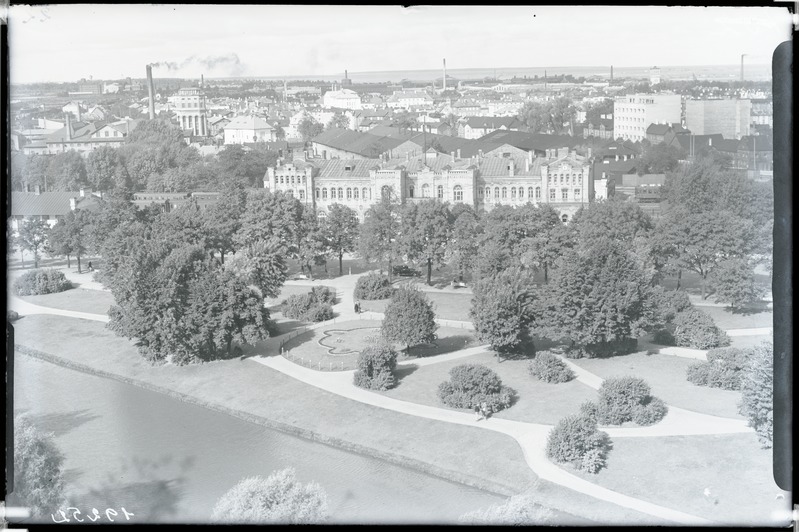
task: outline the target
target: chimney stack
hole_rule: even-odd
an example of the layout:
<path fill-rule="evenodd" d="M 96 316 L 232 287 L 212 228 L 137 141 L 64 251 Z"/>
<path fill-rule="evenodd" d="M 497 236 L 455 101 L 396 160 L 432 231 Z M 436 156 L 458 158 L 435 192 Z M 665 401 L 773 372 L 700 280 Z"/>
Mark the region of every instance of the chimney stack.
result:
<path fill-rule="evenodd" d="M 529 172 L 530 168 L 530 162 L 529 158 L 526 158 L 525 161 L 525 171 L 526 173 Z"/>
<path fill-rule="evenodd" d="M 457 150 L 457 158 L 460 159 L 461 159 L 461 150 L 459 147 Z"/>
<path fill-rule="evenodd" d="M 201 73 L 200 88 L 204 88 L 204 75 L 202 74 Z"/>
<path fill-rule="evenodd" d="M 81 105 L 78 101 L 76 108 L 77 106 L 77 115 L 76 117 L 78 122 L 82 121 L 81 120 L 82 115 L 81 112 Z"/>
<path fill-rule="evenodd" d="M 443 62 L 443 77 L 442 92 L 446 92 L 446 60 L 444 57 Z"/>
<path fill-rule="evenodd" d="M 77 210 L 76 209 L 76 198 L 72 197 L 69 199 L 70 205 L 70 209 L 73 211 Z"/>
<path fill-rule="evenodd" d="M 149 101 L 149 117 L 151 120 L 155 119 L 155 107 L 154 103 L 155 94 L 152 73 L 152 66 L 148 64 L 146 67 L 146 72 L 147 82 Z"/>

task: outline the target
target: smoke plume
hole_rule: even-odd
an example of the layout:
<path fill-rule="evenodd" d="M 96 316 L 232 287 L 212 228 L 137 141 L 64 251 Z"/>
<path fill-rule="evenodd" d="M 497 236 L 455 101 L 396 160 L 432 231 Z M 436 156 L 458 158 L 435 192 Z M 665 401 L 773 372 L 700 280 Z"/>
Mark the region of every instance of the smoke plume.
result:
<path fill-rule="evenodd" d="M 162 61 L 151 63 L 152 69 L 165 70 L 170 73 L 191 76 L 196 76 L 200 74 L 204 74 L 209 77 L 235 77 L 243 75 L 246 71 L 246 67 L 235 53 L 218 56 L 209 56 L 203 57 L 194 55 L 180 62 L 170 61 Z"/>

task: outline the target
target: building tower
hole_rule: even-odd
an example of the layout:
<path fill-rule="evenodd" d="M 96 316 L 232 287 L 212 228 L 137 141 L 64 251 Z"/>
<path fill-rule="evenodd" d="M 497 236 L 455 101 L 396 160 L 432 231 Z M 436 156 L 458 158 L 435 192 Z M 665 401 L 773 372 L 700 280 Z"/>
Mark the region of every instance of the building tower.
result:
<path fill-rule="evenodd" d="M 194 136 L 199 136 L 204 137 L 209 135 L 209 129 L 207 119 L 206 98 L 203 92 L 200 88 L 190 87 L 180 89 L 175 97 L 175 109 L 174 109 L 179 126 L 184 130 L 190 130 Z"/>
<path fill-rule="evenodd" d="M 610 81 L 612 84 L 613 80 L 613 67 L 611 64 L 610 69 Z"/>
<path fill-rule="evenodd" d="M 656 66 L 655 66 L 650 69 L 650 84 L 655 85 L 660 83 L 661 81 L 660 69 Z"/>

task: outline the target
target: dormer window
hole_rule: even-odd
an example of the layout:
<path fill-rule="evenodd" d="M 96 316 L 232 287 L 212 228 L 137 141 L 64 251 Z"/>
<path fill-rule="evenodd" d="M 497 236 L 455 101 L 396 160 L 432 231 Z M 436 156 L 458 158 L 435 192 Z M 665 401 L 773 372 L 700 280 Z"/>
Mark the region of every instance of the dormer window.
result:
<path fill-rule="evenodd" d="M 347 164 L 349 165 L 345 165 L 345 171 L 352 171 L 353 169 L 353 165 Z"/>

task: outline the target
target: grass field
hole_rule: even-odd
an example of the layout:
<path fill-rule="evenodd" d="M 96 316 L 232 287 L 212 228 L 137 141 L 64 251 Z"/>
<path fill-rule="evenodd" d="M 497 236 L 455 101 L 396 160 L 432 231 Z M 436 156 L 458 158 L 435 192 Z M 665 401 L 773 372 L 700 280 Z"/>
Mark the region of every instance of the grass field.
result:
<path fill-rule="evenodd" d="M 180 367 L 172 366 L 152 367 L 142 359 L 129 341 L 116 336 L 101 323 L 47 315 L 34 315 L 15 322 L 15 341 L 23 345 L 116 374 L 137 379 L 178 391 L 206 401 L 341 439 L 432 464 L 451 471 L 488 480 L 515 490 L 529 485 L 536 477 L 526 466 L 518 444 L 507 436 L 475 428 L 437 422 L 388 411 L 346 399 L 304 384 L 255 362 L 239 359 Z M 490 453 L 492 460 L 484 459 Z"/>
<path fill-rule="evenodd" d="M 106 315 L 111 307 L 114 303 L 114 299 L 111 293 L 97 290 L 91 290 L 76 288 L 52 294 L 29 296 L 22 296 L 20 299 L 33 304 L 48 307 L 81 312 Z"/>
<path fill-rule="evenodd" d="M 615 438 L 608 459 L 607 468 L 594 475 L 578 472 L 567 466 L 567 470 L 585 479 L 618 492 L 733 526 L 778 526 L 772 516 L 772 512 L 789 506 L 790 495 L 781 491 L 772 479 L 772 450 L 760 448 L 754 434 L 732 434 L 728 435 L 680 436 L 653 438 Z M 779 500 L 775 497 L 781 493 L 786 498 Z M 705 489 L 709 489 L 710 496 L 705 496 Z"/>
<path fill-rule="evenodd" d="M 650 385 L 653 395 L 672 405 L 697 412 L 726 417 L 742 419 L 737 407 L 740 397 L 740 392 L 692 385 L 685 377 L 686 368 L 697 361 L 669 355 L 638 353 L 628 355 L 599 359 L 578 359 L 572 360 L 575 364 L 603 378 L 629 375 L 642 378 Z"/>
<path fill-rule="evenodd" d="M 769 327 L 773 327 L 773 312 L 769 310 L 751 313 L 734 313 L 730 310 L 720 307 L 709 307 L 699 306 L 698 309 L 707 314 L 713 319 L 717 326 L 725 330 L 734 329 Z"/>
<path fill-rule="evenodd" d="M 449 370 L 457 365 L 466 364 L 483 364 L 498 373 L 503 383 L 516 390 L 517 398 L 514 404 L 508 409 L 494 415 L 499 418 L 528 422 L 554 424 L 564 416 L 577 412 L 582 402 L 596 399 L 596 393 L 588 387 L 576 381 L 558 384 L 551 384 L 540 381 L 527 373 L 527 360 L 523 359 L 498 361 L 493 353 L 488 352 L 442 363 L 420 367 L 411 365 L 399 367 L 396 373 L 399 380 L 398 387 L 381 393 L 397 399 L 449 409 L 438 398 L 437 391 L 440 383 L 449 380 Z"/>
<path fill-rule="evenodd" d="M 437 318 L 460 321 L 471 321 L 468 314 L 471 307 L 471 300 L 472 296 L 470 294 L 444 293 L 431 292 L 425 291 L 424 293 L 433 304 L 434 311 Z M 383 313 L 389 300 L 386 299 L 382 300 L 361 300 L 362 310 Z"/>

